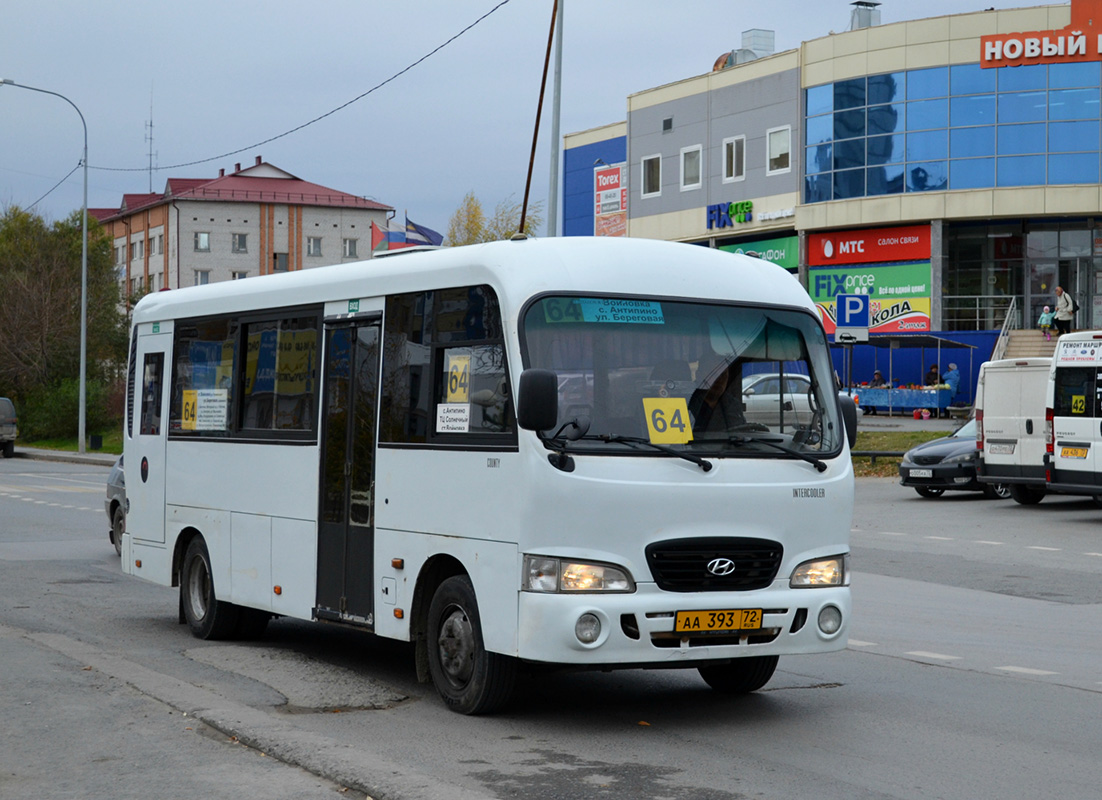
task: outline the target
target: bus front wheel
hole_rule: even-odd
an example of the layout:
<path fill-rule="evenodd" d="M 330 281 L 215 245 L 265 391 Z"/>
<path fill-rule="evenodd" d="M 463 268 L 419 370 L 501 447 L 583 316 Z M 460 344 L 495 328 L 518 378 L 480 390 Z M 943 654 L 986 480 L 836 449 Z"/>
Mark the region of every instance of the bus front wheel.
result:
<path fill-rule="evenodd" d="M 428 644 L 429 666 L 433 682 L 444 703 L 452 710 L 467 715 L 490 713 L 509 700 L 516 677 L 516 660 L 485 650 L 478 607 L 473 586 L 467 575 L 449 577 L 437 588 L 428 610 Z"/>
<path fill-rule="evenodd" d="M 225 639 L 233 637 L 237 629 L 239 609 L 232 604 L 217 600 L 209 554 L 203 538 L 197 536 L 188 546 L 184 559 L 180 581 L 182 604 L 186 621 L 193 635 L 202 639 Z"/>
<path fill-rule="evenodd" d="M 757 656 L 736 659 L 726 664 L 703 666 L 697 669 L 707 684 L 717 691 L 727 694 L 743 694 L 755 691 L 764 686 L 772 677 L 778 663 L 778 656 Z"/>

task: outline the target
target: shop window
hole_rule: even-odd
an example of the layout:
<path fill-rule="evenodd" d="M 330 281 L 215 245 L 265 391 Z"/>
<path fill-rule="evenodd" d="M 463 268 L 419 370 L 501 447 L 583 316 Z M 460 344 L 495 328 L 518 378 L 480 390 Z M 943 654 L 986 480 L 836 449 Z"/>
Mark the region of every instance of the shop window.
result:
<path fill-rule="evenodd" d="M 950 161 L 950 189 L 974 189 L 993 188 L 995 184 L 995 158 L 970 158 Z"/>
<path fill-rule="evenodd" d="M 900 72 L 870 76 L 867 80 L 868 87 L 867 92 L 867 101 L 870 106 L 888 103 L 905 98 L 906 73 Z"/>
<path fill-rule="evenodd" d="M 907 130 L 912 131 L 928 129 L 943 128 L 948 127 L 948 102 L 946 98 L 907 103 Z"/>
<path fill-rule="evenodd" d="M 1045 156 L 1040 155 L 1024 156 L 1001 157 L 997 159 L 997 187 L 1041 185 L 1045 184 Z"/>
<path fill-rule="evenodd" d="M 1006 69 L 993 70 L 998 73 L 998 91 L 1003 92 L 1010 92 L 1034 90 L 1047 88 L 1047 65 L 1027 65 Z"/>
<path fill-rule="evenodd" d="M 995 124 L 996 120 L 996 96 L 992 94 L 984 95 L 950 98 L 950 124 L 955 127 Z"/>
<path fill-rule="evenodd" d="M 836 112 L 834 116 L 833 137 L 836 141 L 866 135 L 866 110 L 862 108 Z"/>
<path fill-rule="evenodd" d="M 890 104 L 870 107 L 868 111 L 867 122 L 867 131 L 869 135 L 888 134 L 905 130 L 906 104 L 899 102 Z"/>
<path fill-rule="evenodd" d="M 934 162 L 908 163 L 906 173 L 906 192 L 941 191 L 946 190 L 948 183 L 948 161 Z"/>
<path fill-rule="evenodd" d="M 915 100 L 944 97 L 948 96 L 949 76 L 948 67 L 937 67 L 933 68 L 909 71 L 907 75 L 906 96 L 908 100 Z"/>
<path fill-rule="evenodd" d="M 1099 179 L 1099 153 L 1074 153 L 1072 154 L 1057 154 L 1048 156 L 1048 171 L 1047 180 L 1048 184 L 1097 184 Z"/>
<path fill-rule="evenodd" d="M 865 156 L 866 140 L 862 138 L 834 143 L 834 170 L 841 170 L 865 166 Z"/>
<path fill-rule="evenodd" d="M 1048 120 L 1059 120 L 1099 119 L 1099 91 L 1097 87 L 1088 89 L 1067 89 L 1048 91 Z"/>
<path fill-rule="evenodd" d="M 809 145 L 831 141 L 834 137 L 833 115 L 824 115 L 807 119 L 805 126 L 805 141 Z"/>
<path fill-rule="evenodd" d="M 834 110 L 838 111 L 853 108 L 863 107 L 867 104 L 866 85 L 866 77 L 840 81 L 834 84 L 833 98 Z"/>
<path fill-rule="evenodd" d="M 791 170 L 791 160 L 790 156 L 791 144 L 791 130 L 790 125 L 778 128 L 771 129 L 766 132 L 767 148 L 767 175 L 786 173 Z"/>
<path fill-rule="evenodd" d="M 1050 123 L 1048 129 L 1048 152 L 1053 153 L 1095 150 L 1100 137 L 1100 126 L 1098 121 L 1078 121 L 1074 122 L 1058 122 Z"/>
<path fill-rule="evenodd" d="M 812 116 L 829 113 L 834 110 L 834 84 L 825 84 L 820 86 L 809 88 L 805 94 L 805 112 L 808 116 Z"/>
<path fill-rule="evenodd" d="M 1046 126 L 1043 122 L 1039 124 L 1015 125 L 998 125 L 998 155 L 1011 155 L 1037 153 L 1044 153 L 1046 148 Z"/>
<path fill-rule="evenodd" d="M 654 155 L 645 157 L 641 161 L 641 196 L 644 198 L 658 196 L 661 194 L 661 155 Z"/>
<path fill-rule="evenodd" d="M 998 100 L 998 119 L 1000 123 L 1015 123 L 1039 121 L 1044 121 L 1047 117 L 1047 92 L 1020 92 L 1004 94 L 1000 94 Z"/>
<path fill-rule="evenodd" d="M 995 92 L 997 87 L 997 70 L 991 69 L 984 69 L 978 64 L 965 64 L 950 67 L 950 87 L 952 96 L 972 95 Z"/>
<path fill-rule="evenodd" d="M 832 145 L 828 144 L 821 144 L 815 146 L 806 148 L 806 155 L 805 174 L 814 174 L 828 171 L 832 169 Z"/>
<path fill-rule="evenodd" d="M 873 196 L 902 193 L 904 188 L 904 166 L 900 164 L 871 168 L 867 170 L 867 182 L 866 195 Z"/>
<path fill-rule="evenodd" d="M 870 137 L 867 140 L 867 162 L 870 166 L 884 164 L 904 162 L 905 156 L 904 135 Z"/>
<path fill-rule="evenodd" d="M 696 145 L 680 149 L 681 178 L 680 185 L 681 191 L 699 189 L 702 184 L 702 167 L 701 163 L 702 145 Z"/>
<path fill-rule="evenodd" d="M 865 196 L 865 169 L 854 169 L 833 173 L 834 190 L 833 199 L 847 199 Z"/>
<path fill-rule="evenodd" d="M 1102 65 L 1098 62 L 1089 62 L 1050 64 L 1048 68 L 1048 85 L 1050 89 L 1080 87 L 1098 87 L 1102 78 Z M 992 70 L 996 73 L 1000 70 Z"/>
<path fill-rule="evenodd" d="M 928 161 L 943 160 L 948 157 L 948 130 L 942 129 L 907 134 L 906 152 L 908 161 Z"/>
<path fill-rule="evenodd" d="M 996 151 L 996 130 L 994 126 L 967 128 L 950 130 L 950 146 L 949 155 L 953 158 L 963 158 L 993 156 Z M 962 187 L 950 186 L 953 188 L 964 188 Z"/>

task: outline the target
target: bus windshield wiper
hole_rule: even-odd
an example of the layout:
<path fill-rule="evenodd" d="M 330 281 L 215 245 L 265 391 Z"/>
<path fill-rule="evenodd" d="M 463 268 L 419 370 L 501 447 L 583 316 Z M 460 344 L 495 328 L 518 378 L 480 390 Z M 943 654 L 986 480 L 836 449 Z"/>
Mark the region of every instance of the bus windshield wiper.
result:
<path fill-rule="evenodd" d="M 646 438 L 613 434 L 599 434 L 580 437 L 585 440 L 595 440 L 613 443 L 620 443 L 635 447 L 639 445 L 643 445 L 688 461 L 697 465 L 706 473 L 714 467 L 712 463 L 691 453 L 679 451 L 669 446 L 652 442 Z"/>
<path fill-rule="evenodd" d="M 823 472 L 827 469 L 827 465 L 820 459 L 810 454 L 793 449 L 773 440 L 754 437 L 732 437 L 728 440 L 728 444 L 739 445 L 756 444 L 760 443 L 768 446 L 792 456 L 803 460 L 815 466 L 817 472 Z"/>

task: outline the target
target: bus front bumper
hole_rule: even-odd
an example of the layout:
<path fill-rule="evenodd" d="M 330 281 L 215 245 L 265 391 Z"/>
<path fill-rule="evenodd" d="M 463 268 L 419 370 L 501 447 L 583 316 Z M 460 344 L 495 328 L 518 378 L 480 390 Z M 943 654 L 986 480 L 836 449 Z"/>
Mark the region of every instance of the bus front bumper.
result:
<path fill-rule="evenodd" d="M 610 668 L 637 666 L 695 666 L 708 662 L 751 656 L 820 653 L 845 649 L 852 605 L 849 586 L 792 590 L 785 581 L 778 581 L 761 591 L 682 594 L 660 590 L 652 583 L 638 584 L 635 592 L 620 594 L 581 594 L 577 595 L 525 592 L 520 594 L 518 657 L 527 661 Z M 674 631 L 678 612 L 726 612 L 761 609 L 760 628 L 742 629 Z M 705 628 L 712 615 L 697 615 L 698 622 Z M 726 614 L 728 620 L 738 616 Z"/>

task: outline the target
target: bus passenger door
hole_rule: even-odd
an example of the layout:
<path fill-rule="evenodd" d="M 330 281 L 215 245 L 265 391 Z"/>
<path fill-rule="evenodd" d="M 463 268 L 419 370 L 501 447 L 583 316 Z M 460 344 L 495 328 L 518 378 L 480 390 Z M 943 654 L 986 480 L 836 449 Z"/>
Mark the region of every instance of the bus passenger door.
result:
<path fill-rule="evenodd" d="M 316 616 L 323 619 L 339 619 L 373 627 L 374 503 L 375 455 L 380 349 L 380 328 L 378 319 L 327 328 L 323 404 Z"/>
<path fill-rule="evenodd" d="M 127 502 L 128 507 L 126 529 L 133 539 L 161 543 L 165 541 L 166 438 L 168 423 L 168 380 L 173 335 L 170 331 L 137 336 L 134 356 L 136 369 L 132 412 L 126 450 Z M 168 323 L 160 323 L 153 328 L 163 330 Z"/>

